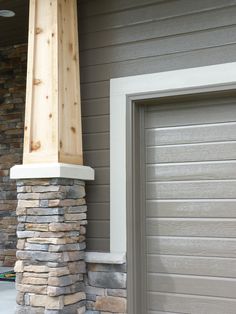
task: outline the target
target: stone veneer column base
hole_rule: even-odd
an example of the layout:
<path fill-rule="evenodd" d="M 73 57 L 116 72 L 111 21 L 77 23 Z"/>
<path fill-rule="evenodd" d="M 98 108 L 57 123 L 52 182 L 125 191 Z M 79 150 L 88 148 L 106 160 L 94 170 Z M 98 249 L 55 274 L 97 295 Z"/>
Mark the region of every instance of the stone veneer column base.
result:
<path fill-rule="evenodd" d="M 86 314 L 127 314 L 127 283 L 126 264 L 113 264 L 87 263 L 87 272 L 86 285 L 85 287 L 87 303 L 86 302 L 87 309 Z"/>
<path fill-rule="evenodd" d="M 84 276 L 86 270 L 84 258 L 85 240 L 86 211 L 84 182 L 73 179 L 52 179 L 31 179 L 17 180 L 18 204 L 17 210 L 18 222 L 17 234 L 18 238 L 17 251 L 17 261 L 15 266 L 15 270 L 17 274 L 16 286 L 17 292 L 17 314 L 81 314 L 85 312 L 86 296 L 85 297 Z"/>

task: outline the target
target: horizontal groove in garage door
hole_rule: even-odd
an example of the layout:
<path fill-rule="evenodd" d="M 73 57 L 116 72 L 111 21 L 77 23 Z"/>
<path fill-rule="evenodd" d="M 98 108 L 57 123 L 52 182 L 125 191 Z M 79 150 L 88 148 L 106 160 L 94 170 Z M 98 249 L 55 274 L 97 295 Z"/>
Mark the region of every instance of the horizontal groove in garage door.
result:
<path fill-rule="evenodd" d="M 146 245 L 145 249 L 147 288 L 147 313 L 163 313 L 200 314 L 234 314 L 236 307 L 236 176 L 236 99 L 229 98 L 224 100 L 220 98 L 209 100 L 193 100 L 153 106 L 146 106 L 144 122 L 145 126 L 144 146 L 145 160 L 145 227 Z"/>

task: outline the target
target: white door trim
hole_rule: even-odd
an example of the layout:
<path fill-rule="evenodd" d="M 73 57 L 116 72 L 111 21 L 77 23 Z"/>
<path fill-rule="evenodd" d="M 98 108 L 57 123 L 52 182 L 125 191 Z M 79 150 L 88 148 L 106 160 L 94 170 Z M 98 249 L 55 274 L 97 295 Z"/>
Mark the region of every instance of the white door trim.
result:
<path fill-rule="evenodd" d="M 162 93 L 168 91 L 177 93 L 181 90 L 188 89 L 200 89 L 209 87 L 215 87 L 223 85 L 232 85 L 236 84 L 236 62 L 216 65 L 200 67 L 150 74 L 111 79 L 110 84 L 110 251 L 113 253 L 125 253 L 127 249 L 126 203 L 126 123 L 127 101 L 127 96 L 143 93 Z"/>

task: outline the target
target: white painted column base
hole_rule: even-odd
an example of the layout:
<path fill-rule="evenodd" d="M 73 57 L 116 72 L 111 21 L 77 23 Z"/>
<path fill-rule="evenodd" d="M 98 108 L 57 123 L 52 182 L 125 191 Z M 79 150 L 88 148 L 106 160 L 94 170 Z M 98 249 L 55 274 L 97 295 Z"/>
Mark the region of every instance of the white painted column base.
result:
<path fill-rule="evenodd" d="M 19 165 L 13 166 L 10 170 L 10 179 L 23 179 L 44 178 L 64 178 L 84 180 L 94 180 L 95 176 L 94 170 L 90 167 L 86 166 L 69 164 L 59 163 L 44 163 L 40 164 L 29 164 Z"/>
<path fill-rule="evenodd" d="M 114 253 L 96 252 L 86 252 L 85 257 L 85 261 L 88 263 L 110 264 L 122 264 L 126 263 L 126 253 Z"/>

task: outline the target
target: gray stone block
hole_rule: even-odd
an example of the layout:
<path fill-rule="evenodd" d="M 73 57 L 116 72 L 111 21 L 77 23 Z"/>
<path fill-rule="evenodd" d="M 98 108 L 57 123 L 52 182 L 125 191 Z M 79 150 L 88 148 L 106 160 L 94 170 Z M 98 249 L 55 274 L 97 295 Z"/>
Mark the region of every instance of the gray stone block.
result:
<path fill-rule="evenodd" d="M 118 272 L 125 273 L 127 270 L 126 264 L 90 264 L 89 262 L 88 266 L 88 270 L 90 271 L 99 272 Z"/>
<path fill-rule="evenodd" d="M 36 215 L 43 216 L 62 215 L 64 214 L 64 209 L 62 208 L 55 207 L 51 208 L 45 207 L 47 208 L 28 208 L 27 211 L 27 215 L 32 215 L 32 216 Z"/>
<path fill-rule="evenodd" d="M 107 289 L 107 294 L 108 296 L 121 297 L 125 298 L 127 297 L 127 293 L 126 289 Z"/>
<path fill-rule="evenodd" d="M 49 200 L 40 200 L 40 204 L 39 202 L 40 206 L 41 207 L 48 207 L 49 202 L 47 201 Z"/>
<path fill-rule="evenodd" d="M 57 215 L 53 215 L 51 216 L 27 216 L 25 220 L 24 221 L 32 223 L 42 223 L 59 222 L 64 222 L 64 217 L 62 216 Z M 23 217 L 22 215 L 21 217 Z"/>
<path fill-rule="evenodd" d="M 39 308 L 34 307 L 36 308 L 26 306 L 22 306 L 18 305 L 16 308 L 15 314 L 43 314 L 45 313 L 45 309 L 41 307 Z"/>
<path fill-rule="evenodd" d="M 37 244 L 27 243 L 26 241 L 25 245 L 25 249 L 27 250 L 36 251 L 48 251 L 48 249 L 49 245 L 47 244 Z"/>
<path fill-rule="evenodd" d="M 77 185 L 75 186 L 70 187 L 70 188 L 67 192 L 66 197 L 69 198 L 75 199 L 79 198 L 83 198 L 85 195 L 85 190 L 84 186 Z"/>
<path fill-rule="evenodd" d="M 89 285 L 97 287 L 107 288 L 118 289 L 126 288 L 126 274 L 124 273 L 120 273 L 116 272 L 112 273 L 104 272 L 93 272 L 89 271 L 88 273 L 88 277 Z"/>
<path fill-rule="evenodd" d="M 85 205 L 81 205 L 83 206 L 78 206 L 70 207 L 67 209 L 67 213 L 82 213 L 87 211 L 87 206 Z"/>

